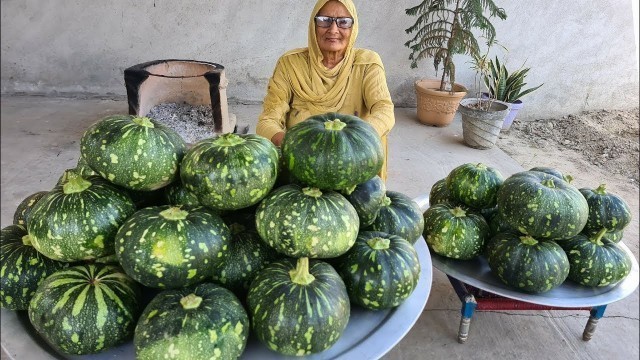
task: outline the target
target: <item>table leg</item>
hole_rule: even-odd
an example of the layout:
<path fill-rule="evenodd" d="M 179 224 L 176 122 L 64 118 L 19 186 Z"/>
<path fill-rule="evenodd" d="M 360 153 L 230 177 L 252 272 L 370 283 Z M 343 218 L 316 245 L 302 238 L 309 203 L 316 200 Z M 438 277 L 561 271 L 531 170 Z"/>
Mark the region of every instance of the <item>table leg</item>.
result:
<path fill-rule="evenodd" d="M 583 333 L 583 341 L 589 341 L 592 337 L 597 325 L 600 318 L 602 318 L 607 305 L 603 305 L 592 308 L 590 312 L 590 316 Z"/>
<path fill-rule="evenodd" d="M 462 344 L 466 342 L 468 336 L 471 319 L 476 308 L 477 303 L 473 295 L 465 296 L 463 305 L 461 310 L 461 314 L 462 314 L 459 328 L 458 337 L 458 342 Z"/>

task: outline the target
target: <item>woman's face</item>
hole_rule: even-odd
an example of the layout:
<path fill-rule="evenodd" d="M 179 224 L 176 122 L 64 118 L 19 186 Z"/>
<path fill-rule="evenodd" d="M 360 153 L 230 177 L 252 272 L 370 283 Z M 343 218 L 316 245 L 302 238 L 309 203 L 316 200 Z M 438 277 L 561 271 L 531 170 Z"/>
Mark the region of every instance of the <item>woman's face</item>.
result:
<path fill-rule="evenodd" d="M 337 53 L 343 56 L 348 45 L 352 30 L 351 28 L 339 28 L 334 20 L 328 28 L 319 27 L 317 21 L 315 28 L 318 45 L 323 54 L 332 53 Z M 321 8 L 316 16 L 326 16 L 334 18 L 340 18 L 351 17 L 351 15 L 343 4 L 338 1 L 329 1 Z"/>

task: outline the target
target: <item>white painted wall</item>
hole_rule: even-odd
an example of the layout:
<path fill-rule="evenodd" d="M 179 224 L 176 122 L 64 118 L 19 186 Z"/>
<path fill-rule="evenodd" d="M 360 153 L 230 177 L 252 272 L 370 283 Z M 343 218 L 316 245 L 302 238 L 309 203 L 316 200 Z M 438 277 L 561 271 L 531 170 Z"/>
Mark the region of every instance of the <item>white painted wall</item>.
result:
<path fill-rule="evenodd" d="M 193 59 L 223 64 L 230 82 L 227 91 L 230 102 L 261 102 L 276 60 L 285 50 L 306 45 L 307 22 L 314 0 L 196 0 L 182 1 L 160 0 L 123 0 L 101 1 L 61 0 L 1 0 L 1 91 L 5 94 L 20 92 L 70 95 L 84 93 L 125 97 L 123 70 L 129 66 L 156 59 Z M 500 42 L 510 50 L 505 56 L 508 66 L 515 68 L 525 62 L 531 69 L 528 81 L 531 85 L 546 83 L 540 90 L 524 98 L 526 105 L 521 118 L 543 118 L 599 108 L 618 109 L 638 106 L 637 30 L 633 27 L 638 0 L 566 0 L 511 1 L 497 0 L 509 15 L 506 21 L 494 20 Z M 436 76 L 430 59 L 421 63 L 418 69 L 409 69 L 409 50 L 402 44 L 410 38 L 404 31 L 415 19 L 404 14 L 404 9 L 415 4 L 418 0 L 355 0 L 360 15 L 361 27 L 357 45 L 377 50 L 385 63 L 390 89 L 396 106 L 415 106 L 413 83 L 417 78 Z M 465 56 L 457 58 L 457 81 L 471 88 L 474 75 Z"/>

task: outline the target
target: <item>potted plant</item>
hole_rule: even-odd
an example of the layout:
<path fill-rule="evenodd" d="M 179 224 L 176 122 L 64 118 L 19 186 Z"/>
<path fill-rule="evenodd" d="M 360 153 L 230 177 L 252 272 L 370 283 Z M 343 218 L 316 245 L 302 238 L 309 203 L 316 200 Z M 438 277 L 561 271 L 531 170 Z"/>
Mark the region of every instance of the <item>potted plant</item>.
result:
<path fill-rule="evenodd" d="M 415 82 L 418 118 L 421 122 L 429 125 L 442 126 L 449 125 L 453 120 L 460 101 L 467 94 L 467 89 L 462 85 L 455 83 L 455 68 L 453 57 L 457 54 L 464 54 L 473 56 L 479 54 L 479 45 L 472 30 L 477 29 L 487 38 L 491 40 L 495 39 L 495 29 L 489 19 L 496 16 L 503 20 L 507 18 L 504 9 L 497 7 L 493 0 L 423 0 L 416 6 L 406 9 L 406 15 L 417 16 L 416 23 L 405 30 L 408 34 L 415 33 L 414 37 L 404 44 L 412 50 L 409 59 L 411 63 L 411 68 L 416 68 L 418 61 L 426 57 L 432 57 L 436 73 L 442 65 L 442 77 L 438 80 L 419 80 Z M 483 14 L 488 11 L 488 17 Z"/>
<path fill-rule="evenodd" d="M 543 83 L 533 88 L 523 89 L 527 85 L 524 81 L 530 68 L 525 68 L 524 65 L 514 72 L 509 73 L 504 64 L 500 62 L 496 56 L 495 61 L 489 59 L 488 66 L 490 71 L 485 74 L 483 78 L 488 91 L 488 97 L 510 104 L 510 110 L 503 123 L 502 130 L 508 130 L 510 127 L 517 113 L 523 106 L 523 102 L 519 99 L 543 86 Z"/>

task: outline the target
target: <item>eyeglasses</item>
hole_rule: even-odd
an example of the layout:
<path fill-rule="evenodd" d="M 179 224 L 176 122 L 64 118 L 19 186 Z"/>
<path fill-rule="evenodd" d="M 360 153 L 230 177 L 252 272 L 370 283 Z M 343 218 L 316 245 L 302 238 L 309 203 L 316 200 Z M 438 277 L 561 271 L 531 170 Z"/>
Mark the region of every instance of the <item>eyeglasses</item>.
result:
<path fill-rule="evenodd" d="M 314 19 L 317 26 L 321 28 L 330 28 L 334 20 L 338 28 L 347 29 L 353 27 L 354 19 L 350 17 L 339 17 L 319 16 L 315 16 Z"/>

